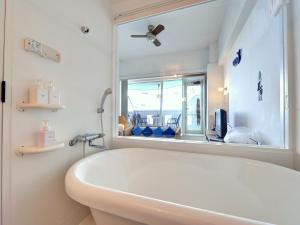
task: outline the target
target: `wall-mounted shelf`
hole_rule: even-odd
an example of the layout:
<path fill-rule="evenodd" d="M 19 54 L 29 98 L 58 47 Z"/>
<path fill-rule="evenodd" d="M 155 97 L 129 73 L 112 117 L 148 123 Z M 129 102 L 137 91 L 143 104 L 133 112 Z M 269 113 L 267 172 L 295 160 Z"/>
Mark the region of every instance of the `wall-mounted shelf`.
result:
<path fill-rule="evenodd" d="M 58 143 L 52 146 L 43 147 L 31 146 L 30 147 L 22 146 L 17 149 L 17 152 L 22 155 L 31 154 L 36 154 L 43 153 L 56 150 L 64 147 L 66 145 L 62 142 L 58 142 Z"/>
<path fill-rule="evenodd" d="M 59 105 L 45 104 L 36 104 L 24 103 L 20 103 L 18 104 L 17 105 L 17 109 L 21 111 L 25 111 L 27 109 L 39 109 L 55 111 L 61 110 L 67 108 L 63 105 Z"/>

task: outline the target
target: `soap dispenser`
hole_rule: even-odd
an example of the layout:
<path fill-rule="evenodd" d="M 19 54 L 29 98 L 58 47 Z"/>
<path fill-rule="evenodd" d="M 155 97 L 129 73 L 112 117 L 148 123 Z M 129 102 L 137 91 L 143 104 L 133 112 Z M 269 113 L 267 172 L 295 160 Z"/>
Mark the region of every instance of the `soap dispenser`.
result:
<path fill-rule="evenodd" d="M 56 105 L 60 105 L 61 101 L 60 103 L 60 92 L 55 88 L 54 83 L 53 81 L 49 81 L 48 86 L 48 90 L 49 104 Z"/>
<path fill-rule="evenodd" d="M 40 80 L 36 80 L 34 84 L 29 90 L 29 100 L 30 104 L 48 104 L 48 90 L 42 85 Z"/>
<path fill-rule="evenodd" d="M 49 124 L 48 120 L 44 120 L 43 123 L 41 130 L 38 132 L 37 143 L 38 147 L 44 147 L 51 146 L 56 144 L 55 133 L 49 126 Z"/>

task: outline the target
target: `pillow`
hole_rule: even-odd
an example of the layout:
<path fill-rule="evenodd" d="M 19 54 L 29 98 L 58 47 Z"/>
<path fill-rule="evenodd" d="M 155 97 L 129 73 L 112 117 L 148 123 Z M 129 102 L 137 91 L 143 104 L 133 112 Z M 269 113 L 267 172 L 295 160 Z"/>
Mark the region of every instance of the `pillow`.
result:
<path fill-rule="evenodd" d="M 232 143 L 251 144 L 255 144 L 260 145 L 261 143 L 261 141 L 257 133 L 253 132 L 250 128 L 246 127 L 236 127 L 229 130 L 224 138 L 224 142 L 227 143 Z"/>

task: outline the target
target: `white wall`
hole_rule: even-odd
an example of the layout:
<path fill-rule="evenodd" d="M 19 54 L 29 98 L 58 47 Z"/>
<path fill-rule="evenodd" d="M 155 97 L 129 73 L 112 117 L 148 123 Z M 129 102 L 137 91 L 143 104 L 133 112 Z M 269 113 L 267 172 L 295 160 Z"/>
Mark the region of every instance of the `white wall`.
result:
<path fill-rule="evenodd" d="M 295 111 L 296 116 L 295 127 L 296 127 L 295 144 L 296 149 L 295 154 L 295 165 L 298 170 L 300 170 L 300 89 L 299 91 L 300 83 L 300 41 L 299 43 L 300 37 L 300 1 L 296 0 L 292 0 L 292 10 L 293 18 L 292 16 L 293 22 L 294 34 L 293 39 L 294 43 L 293 47 L 294 51 L 294 55 L 293 60 L 294 58 L 295 83 L 293 87 L 295 91 L 296 100 L 295 105 L 296 113 Z"/>
<path fill-rule="evenodd" d="M 223 66 L 219 66 L 217 63 L 218 59 L 218 42 L 213 42 L 209 47 L 209 63 L 207 66 L 207 116 L 207 129 L 209 129 L 213 127 L 214 123 L 214 114 L 216 109 L 221 108 L 227 110 L 227 108 L 224 103 L 225 97 L 223 92 L 218 91 L 219 88 L 223 88 L 224 86 L 224 70 Z"/>
<path fill-rule="evenodd" d="M 229 123 L 233 126 L 246 126 L 251 128 L 259 133 L 262 139 L 264 144 L 276 146 L 283 146 L 284 142 L 284 131 L 283 124 L 281 120 L 280 89 L 280 83 L 281 67 L 283 62 L 282 13 L 276 17 L 271 16 L 269 9 L 269 5 L 268 0 L 257 1 L 257 3 L 248 20 L 234 45 L 233 51 L 226 60 L 225 69 L 225 84 L 229 89 Z M 259 71 L 262 71 L 264 92 L 263 97 L 263 101 L 258 101 L 257 84 Z M 241 48 L 243 53 L 241 64 L 235 67 L 232 64 L 235 54 Z"/>
<path fill-rule="evenodd" d="M 206 72 L 206 68 L 209 60 L 209 49 L 201 49 L 203 50 L 198 50 L 183 52 L 178 52 L 169 54 L 146 56 L 142 58 L 121 60 L 120 63 L 120 67 L 119 71 L 121 79 L 130 78 L 158 77 L 159 76 L 178 74 L 189 73 Z"/>
<path fill-rule="evenodd" d="M 232 49 L 233 45 L 247 20 L 251 12 L 257 1 L 258 0 L 228 0 L 228 7 L 224 17 L 223 27 L 222 28 L 218 42 L 218 62 L 223 64 L 226 58 Z"/>
<path fill-rule="evenodd" d="M 208 64 L 207 69 L 207 99 L 208 119 L 208 125 L 212 124 L 214 121 L 214 114 L 217 108 L 224 108 L 224 92 L 222 92 L 218 91 L 218 88 L 222 88 L 224 85 L 224 70 L 222 66 L 218 66 L 217 64 Z M 206 128 L 208 129 L 212 128 L 210 126 Z"/>
<path fill-rule="evenodd" d="M 219 42 L 215 41 L 214 42 L 210 44 L 209 49 L 209 63 L 212 64 L 217 64 L 218 62 L 218 43 Z"/>
<path fill-rule="evenodd" d="M 226 53 L 231 44 L 232 39 L 234 34 L 234 31 L 240 18 L 244 5 L 245 4 L 247 0 L 230 0 L 230 4 L 228 4 L 228 7 L 225 15 L 223 24 L 222 28 L 218 42 L 218 51 L 219 59 L 217 60 L 222 61 L 222 57 L 226 57 Z"/>
<path fill-rule="evenodd" d="M 6 181 L 9 182 L 9 192 L 4 196 L 9 196 L 4 209 L 6 213 L 5 220 L 7 225 L 78 225 L 82 219 L 89 213 L 88 209 L 72 200 L 66 194 L 64 188 L 64 177 L 67 170 L 73 163 L 82 157 L 82 145 L 71 147 L 67 146 L 63 149 L 54 152 L 20 157 L 15 154 L 16 148 L 23 145 L 33 145 L 35 141 L 35 132 L 39 130 L 43 119 L 49 119 L 52 128 L 56 131 L 57 137 L 67 143 L 73 136 L 86 132 L 99 132 L 99 115 L 95 113 L 105 88 L 112 86 L 111 63 L 112 26 L 110 8 L 108 1 L 102 0 L 71 1 L 61 0 L 56 2 L 47 0 L 13 0 L 8 2 L 9 25 L 7 58 L 11 58 L 11 62 L 8 66 L 5 76 L 9 83 L 11 93 L 9 105 L 11 112 L 11 118 L 7 114 L 4 120 L 11 119 L 9 126 L 4 127 L 11 134 L 9 148 L 4 149 L 5 155 L 8 155 L 9 168 L 5 168 L 10 174 Z M 67 108 L 56 113 L 45 111 L 28 110 L 24 112 L 16 111 L 16 104 L 23 100 L 27 101 L 27 88 L 38 78 L 45 80 L 54 80 L 62 94 L 62 100 Z M 22 48 L 22 40 L 26 37 L 34 38 L 59 50 L 63 56 L 60 64 L 26 52 Z M 105 104 L 106 110 L 104 115 L 106 139 L 109 145 L 111 138 L 111 113 L 110 100 Z M 80 32 L 80 25 L 88 25 L 91 30 L 90 34 L 85 35 Z M 93 152 L 89 148 L 87 152 Z"/>

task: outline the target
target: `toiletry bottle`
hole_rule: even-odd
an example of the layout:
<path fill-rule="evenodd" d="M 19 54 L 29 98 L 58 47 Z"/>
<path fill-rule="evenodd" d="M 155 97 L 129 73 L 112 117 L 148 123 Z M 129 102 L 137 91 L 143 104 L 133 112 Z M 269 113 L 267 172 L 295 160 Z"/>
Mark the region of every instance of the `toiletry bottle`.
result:
<path fill-rule="evenodd" d="M 29 103 L 32 104 L 48 104 L 48 90 L 42 86 L 41 81 L 39 80 L 37 80 L 33 86 L 29 88 Z"/>
<path fill-rule="evenodd" d="M 38 132 L 37 143 L 38 147 L 45 147 L 53 145 L 55 145 L 56 141 L 55 137 L 55 133 L 49 126 L 49 124 L 47 120 L 44 120 L 43 123 L 42 129 Z"/>
<path fill-rule="evenodd" d="M 49 81 L 48 86 L 48 92 L 49 100 L 49 104 L 58 105 L 60 105 L 61 101 L 60 103 L 60 92 L 55 88 L 54 83 L 53 81 Z"/>

